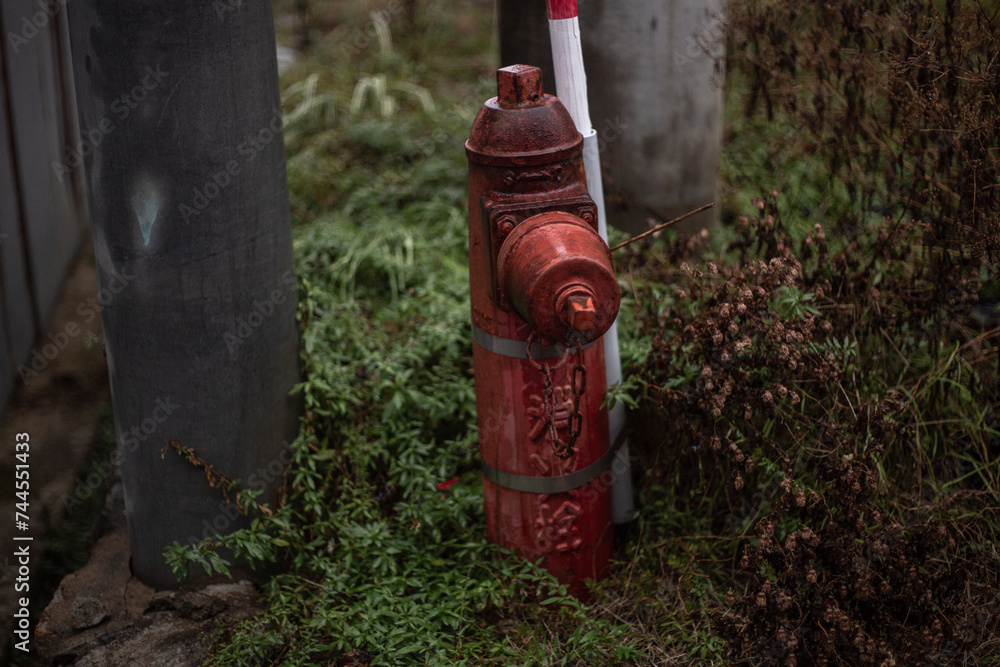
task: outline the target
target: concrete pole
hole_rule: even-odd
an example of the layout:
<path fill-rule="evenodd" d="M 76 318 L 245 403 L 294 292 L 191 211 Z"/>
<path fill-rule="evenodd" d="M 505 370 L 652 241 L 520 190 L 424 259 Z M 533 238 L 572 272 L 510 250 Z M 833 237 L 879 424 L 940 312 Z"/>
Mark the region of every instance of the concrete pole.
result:
<path fill-rule="evenodd" d="M 298 409 L 288 393 L 297 380 L 296 296 L 272 14 L 269 2 L 206 2 L 202 0 L 75 0 L 67 4 L 82 135 L 80 145 L 68 147 L 66 164 L 84 163 L 101 292 L 96 303 L 85 306 L 85 317 L 101 307 L 135 576 L 153 586 L 168 589 L 178 584 L 162 555 L 175 540 L 185 545 L 248 523 L 207 482 L 204 473 L 170 449 L 160 457 L 169 440 L 193 449 L 215 469 L 270 498 L 289 458 L 285 445 L 296 433 Z"/>
<path fill-rule="evenodd" d="M 579 0 L 579 20 L 593 126 L 597 132 L 606 183 L 608 218 L 611 225 L 636 233 L 649 228 L 648 218 L 665 221 L 717 199 L 717 178 L 722 136 L 722 91 L 724 44 L 720 25 L 726 0 Z M 552 65 L 544 3 L 527 0 L 501 0 L 500 19 L 501 66 L 517 63 L 536 64 L 548 72 Z M 697 229 L 715 222 L 717 207 L 684 222 L 684 229 Z"/>

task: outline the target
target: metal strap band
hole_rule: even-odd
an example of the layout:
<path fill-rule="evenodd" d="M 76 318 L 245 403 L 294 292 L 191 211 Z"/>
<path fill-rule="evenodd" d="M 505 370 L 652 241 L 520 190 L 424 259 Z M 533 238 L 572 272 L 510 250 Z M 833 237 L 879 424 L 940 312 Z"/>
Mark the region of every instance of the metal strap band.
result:
<path fill-rule="evenodd" d="M 489 333 L 473 325 L 473 338 L 476 344 L 488 351 L 500 355 L 514 358 L 527 359 L 526 346 L 526 341 L 521 341 L 499 337 Z M 545 346 L 538 342 L 532 343 L 531 354 L 534 359 L 558 358 L 563 356 L 565 347 L 561 345 Z M 586 344 L 580 349 L 587 349 L 601 338 Z"/>
<path fill-rule="evenodd" d="M 616 440 L 605 454 L 598 460 L 582 469 L 562 476 L 550 477 L 528 476 L 500 471 L 484 461 L 480 465 L 485 477 L 501 487 L 525 493 L 544 494 L 554 494 L 567 492 L 583 486 L 600 476 L 611 464 L 625 440 L 624 428 Z"/>

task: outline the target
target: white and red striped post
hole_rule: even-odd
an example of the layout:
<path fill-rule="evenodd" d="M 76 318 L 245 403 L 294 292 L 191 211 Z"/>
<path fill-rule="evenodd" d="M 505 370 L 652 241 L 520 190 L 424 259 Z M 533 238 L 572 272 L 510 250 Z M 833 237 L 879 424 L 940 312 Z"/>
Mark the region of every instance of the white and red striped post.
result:
<path fill-rule="evenodd" d="M 580 35 L 577 0 L 546 0 L 556 86 L 556 95 L 567 109 L 584 139 L 583 154 L 587 188 L 598 209 L 598 223 L 600 236 L 607 242 L 607 228 L 597 134 L 591 123 Z M 625 409 L 620 402 L 609 411 L 609 434 L 612 447 L 619 445 L 619 449 L 611 465 L 612 475 L 612 511 L 614 524 L 626 523 L 632 519 L 634 511 L 633 493 L 630 468 L 628 442 L 618 440 L 624 437 Z M 607 386 L 621 381 L 622 377 L 617 328 L 614 323 L 603 337 Z"/>

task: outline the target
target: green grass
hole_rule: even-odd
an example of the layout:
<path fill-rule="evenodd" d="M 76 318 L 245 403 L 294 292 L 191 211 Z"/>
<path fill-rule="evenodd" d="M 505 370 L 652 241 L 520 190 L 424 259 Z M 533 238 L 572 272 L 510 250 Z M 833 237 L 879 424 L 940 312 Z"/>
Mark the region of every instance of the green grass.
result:
<path fill-rule="evenodd" d="M 726 121 L 720 171 L 722 220 L 731 225 L 739 215 L 748 212 L 752 200 L 774 189 L 778 194 L 778 208 L 785 213 L 793 237 L 801 238 L 812 231 L 813 224 L 847 212 L 877 221 L 881 216 L 860 210 L 859 204 L 852 200 L 842 181 L 830 177 L 826 157 L 821 151 L 815 151 L 813 140 L 789 118 L 779 113 L 769 120 L 762 111 L 747 116 L 744 100 L 748 93 L 747 75 L 738 70 L 729 70 L 724 92 Z"/>

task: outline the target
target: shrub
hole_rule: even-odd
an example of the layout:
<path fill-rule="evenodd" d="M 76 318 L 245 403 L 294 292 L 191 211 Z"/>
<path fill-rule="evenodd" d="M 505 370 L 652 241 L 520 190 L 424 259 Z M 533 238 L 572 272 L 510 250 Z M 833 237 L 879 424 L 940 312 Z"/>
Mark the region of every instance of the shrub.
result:
<path fill-rule="evenodd" d="M 731 78 L 747 85 L 745 112 L 765 114 L 755 127 L 802 127 L 789 141 L 791 159 L 814 166 L 813 178 L 848 198 L 781 211 L 779 190 L 753 201 L 753 215 L 740 215 L 711 253 L 704 237 L 678 237 L 645 250 L 631 249 L 622 263 L 633 284 L 638 333 L 648 340 L 649 354 L 629 369 L 640 381 L 647 423 L 636 427 L 647 474 L 644 493 L 668 493 L 673 512 L 704 515 L 713 546 L 697 548 L 702 558 L 729 561 L 729 575 L 714 569 L 713 585 L 732 587 L 711 613 L 732 664 L 984 664 L 998 655 L 995 589 L 1000 580 L 996 546 L 1000 432 L 996 429 L 998 328 L 981 296 L 992 294 L 998 251 L 998 80 L 996 7 L 976 2 L 832 2 L 812 4 L 749 1 L 730 4 Z M 677 524 L 650 516 L 651 540 L 663 539 Z"/>

